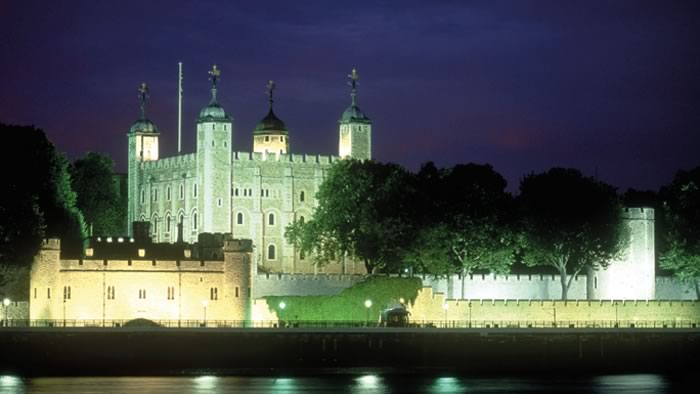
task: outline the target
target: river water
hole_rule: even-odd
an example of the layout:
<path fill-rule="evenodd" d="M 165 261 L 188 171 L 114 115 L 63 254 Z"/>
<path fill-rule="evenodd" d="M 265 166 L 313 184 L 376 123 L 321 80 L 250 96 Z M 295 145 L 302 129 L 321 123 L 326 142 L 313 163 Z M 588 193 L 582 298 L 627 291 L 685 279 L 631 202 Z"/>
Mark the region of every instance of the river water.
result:
<path fill-rule="evenodd" d="M 23 377 L 8 375 L 0 376 L 0 393 L 97 393 L 101 394 L 116 393 L 379 393 L 573 393 L 671 393 L 694 392 L 681 378 L 650 374 L 628 375 L 606 375 L 582 377 L 540 377 L 536 378 L 522 377 L 503 378 L 493 377 L 478 378 L 443 375 L 429 376 L 422 375 L 388 374 L 366 372 L 355 374 L 325 374 L 317 376 L 216 376 L 212 375 L 149 377 Z"/>

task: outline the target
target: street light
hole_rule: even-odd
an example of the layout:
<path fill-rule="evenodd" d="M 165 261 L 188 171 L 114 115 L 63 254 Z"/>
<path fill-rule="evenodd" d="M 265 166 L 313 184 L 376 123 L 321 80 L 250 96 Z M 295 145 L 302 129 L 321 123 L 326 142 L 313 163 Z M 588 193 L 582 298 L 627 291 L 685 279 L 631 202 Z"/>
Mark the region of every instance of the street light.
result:
<path fill-rule="evenodd" d="M 447 302 L 445 302 L 442 307 L 443 307 L 444 311 L 444 315 L 445 327 L 447 327 L 447 313 L 449 306 Z"/>
<path fill-rule="evenodd" d="M 370 309 L 372 305 L 372 301 L 368 299 L 369 300 L 366 300 L 364 304 L 367 309 L 367 317 L 366 319 L 368 327 L 369 325 L 369 321 Z"/>
<path fill-rule="evenodd" d="M 11 302 L 9 298 L 5 298 L 3 301 L 3 303 L 5 310 L 5 326 L 8 326 L 9 322 L 8 313 L 8 306 L 9 306 Z"/>
<path fill-rule="evenodd" d="M 618 316 L 618 302 L 616 301 L 614 301 L 615 311 L 615 326 L 613 327 L 617 328 L 619 327 Z"/>
<path fill-rule="evenodd" d="M 206 323 L 207 317 L 206 319 L 206 314 L 208 303 L 207 299 L 202 301 L 203 311 L 203 327 L 206 327 Z"/>
<path fill-rule="evenodd" d="M 471 301 L 468 302 L 469 314 L 469 326 L 471 329 L 472 323 L 472 305 Z"/>
<path fill-rule="evenodd" d="M 286 308 L 286 303 L 283 301 L 279 303 L 279 307 L 282 311 L 283 310 Z"/>

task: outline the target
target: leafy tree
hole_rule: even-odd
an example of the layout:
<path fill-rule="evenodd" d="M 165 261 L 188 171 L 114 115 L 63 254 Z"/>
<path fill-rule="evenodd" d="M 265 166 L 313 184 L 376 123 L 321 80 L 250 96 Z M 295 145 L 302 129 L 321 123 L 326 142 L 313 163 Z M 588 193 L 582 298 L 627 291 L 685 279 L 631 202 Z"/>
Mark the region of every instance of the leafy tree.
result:
<path fill-rule="evenodd" d="M 459 272 L 464 276 L 476 270 L 482 269 L 494 272 L 506 272 L 512 262 L 514 253 L 517 248 L 516 233 L 513 229 L 514 214 L 512 197 L 505 190 L 507 184 L 504 178 L 489 165 L 467 164 L 439 170 L 429 163 L 422 167 L 417 176 L 420 206 L 423 208 L 418 215 L 421 219 L 419 235 L 408 257 L 429 272 L 443 274 Z"/>
<path fill-rule="evenodd" d="M 96 235 L 117 235 L 123 233 L 125 227 L 124 222 L 126 215 L 126 205 L 120 196 L 115 184 L 114 163 L 109 157 L 96 153 L 91 152 L 84 157 L 75 161 L 71 167 L 71 180 L 73 189 L 77 195 L 77 205 L 83 214 L 89 230 Z"/>
<path fill-rule="evenodd" d="M 660 193 L 663 203 L 663 214 L 666 230 L 663 235 L 666 241 L 660 255 L 661 267 L 672 270 L 682 281 L 693 284 L 696 292 L 696 297 L 700 300 L 700 286 L 699 282 L 700 274 L 700 166 L 688 171 L 678 171 L 671 184 L 663 188 Z"/>
<path fill-rule="evenodd" d="M 585 269 L 606 268 L 611 261 L 621 256 L 628 241 L 629 231 L 622 218 L 622 206 L 614 188 L 593 178 L 583 176 L 578 170 L 572 169 L 553 168 L 546 173 L 528 175 L 521 181 L 519 201 L 522 214 L 523 232 L 523 260 L 529 266 L 548 265 L 558 269 L 562 291 L 562 299 L 567 299 L 567 293 L 574 277 Z"/>
<path fill-rule="evenodd" d="M 342 160 L 332 166 L 317 193 L 318 205 L 312 219 L 304 223 L 292 223 L 287 229 L 285 234 L 290 243 L 306 253 L 312 255 L 317 264 L 324 264 L 347 255 L 362 261 L 370 274 L 380 270 L 391 271 L 397 270 L 403 259 L 404 249 L 412 233 L 410 215 L 410 197 L 413 193 L 410 189 L 409 174 L 400 166 L 369 161 Z"/>
<path fill-rule="evenodd" d="M 82 215 L 75 206 L 76 198 L 71 186 L 68 170 L 68 162 L 62 154 L 58 153 L 42 131 L 32 126 L 13 126 L 0 123 L 0 131 L 5 141 L 0 147 L 0 165 L 7 170 L 4 178 L 5 190 L 0 195 L 0 264 L 15 266 L 26 266 L 30 264 L 40 245 L 42 238 L 49 237 L 60 237 L 62 241 L 62 253 L 75 256 L 82 253 L 82 245 L 85 235 Z"/>

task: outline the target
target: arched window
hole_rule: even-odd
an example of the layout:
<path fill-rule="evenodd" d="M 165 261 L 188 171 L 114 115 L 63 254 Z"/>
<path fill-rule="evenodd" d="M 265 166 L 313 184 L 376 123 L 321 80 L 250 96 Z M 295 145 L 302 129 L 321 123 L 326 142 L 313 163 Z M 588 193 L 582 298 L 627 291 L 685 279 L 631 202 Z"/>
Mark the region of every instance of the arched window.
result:
<path fill-rule="evenodd" d="M 240 211 L 237 215 L 237 224 L 239 225 L 243 225 L 244 223 L 243 219 L 243 215 Z"/>
<path fill-rule="evenodd" d="M 275 217 L 274 213 L 270 213 L 268 216 L 268 225 L 272 226 L 275 225 Z"/>
<path fill-rule="evenodd" d="M 193 230 L 197 230 L 198 226 L 198 221 L 197 212 L 194 212 L 192 216 L 192 228 Z"/>
<path fill-rule="evenodd" d="M 157 237 L 158 233 L 158 222 L 159 224 L 158 216 L 156 215 L 154 215 L 152 220 L 153 224 L 153 232 L 156 237 Z"/>
<path fill-rule="evenodd" d="M 300 216 L 299 218 L 299 222 L 302 226 L 305 222 L 305 220 L 304 216 Z"/>
<path fill-rule="evenodd" d="M 167 214 L 166 215 L 166 230 L 164 230 L 168 233 L 170 233 L 171 229 L 171 217 L 169 213 Z"/>
<path fill-rule="evenodd" d="M 305 193 L 306 192 L 302 191 L 300 193 L 300 202 L 304 202 L 305 200 Z"/>
<path fill-rule="evenodd" d="M 268 259 L 271 260 L 275 260 L 276 256 L 276 254 L 275 245 L 269 245 L 268 248 Z"/>

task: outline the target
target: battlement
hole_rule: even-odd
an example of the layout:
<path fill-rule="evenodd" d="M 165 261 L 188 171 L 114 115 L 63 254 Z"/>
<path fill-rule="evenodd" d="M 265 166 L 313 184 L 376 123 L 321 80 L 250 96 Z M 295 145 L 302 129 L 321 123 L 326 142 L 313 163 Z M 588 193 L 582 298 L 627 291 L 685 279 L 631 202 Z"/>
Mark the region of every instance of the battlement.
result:
<path fill-rule="evenodd" d="M 230 239 L 224 241 L 224 252 L 237 252 L 252 253 L 253 249 L 253 244 L 252 240 L 246 239 Z"/>
<path fill-rule="evenodd" d="M 196 165 L 196 154 L 192 153 L 190 154 L 186 154 L 164 158 L 158 159 L 160 160 L 147 161 L 143 163 L 143 168 L 148 170 L 167 169 L 178 169 L 191 168 Z"/>
<path fill-rule="evenodd" d="M 653 221 L 655 217 L 655 213 L 653 208 L 635 207 L 624 207 L 623 218 L 630 220 L 651 220 Z"/>
<path fill-rule="evenodd" d="M 60 243 L 61 245 L 60 239 L 54 238 L 42 239 L 41 250 L 51 250 L 60 251 Z"/>
<path fill-rule="evenodd" d="M 331 164 L 341 159 L 337 156 L 312 155 L 304 154 L 284 154 L 274 153 L 246 152 L 233 152 L 232 157 L 233 161 L 273 162 L 301 163 L 316 164 Z"/>
<path fill-rule="evenodd" d="M 159 260 L 137 259 L 119 260 L 121 259 L 81 259 L 75 260 L 61 259 L 59 265 L 61 271 L 132 271 L 145 272 L 143 271 L 162 272 L 166 271 L 175 272 L 181 271 L 207 273 L 221 273 L 224 269 L 222 261 L 196 260 Z"/>

